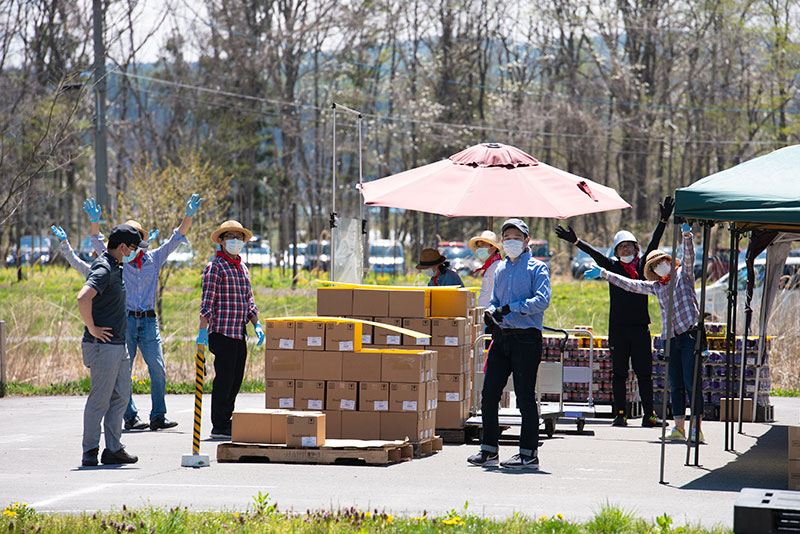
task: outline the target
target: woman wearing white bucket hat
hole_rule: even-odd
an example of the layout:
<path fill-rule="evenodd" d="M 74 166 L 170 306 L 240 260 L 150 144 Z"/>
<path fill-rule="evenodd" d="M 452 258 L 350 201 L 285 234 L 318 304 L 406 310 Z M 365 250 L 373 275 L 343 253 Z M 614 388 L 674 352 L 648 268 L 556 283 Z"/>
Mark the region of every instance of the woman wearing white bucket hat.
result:
<path fill-rule="evenodd" d="M 487 307 L 491 298 L 495 272 L 502 258 L 501 254 L 502 247 L 495 233 L 489 230 L 486 230 L 468 240 L 468 245 L 473 251 L 477 259 L 484 262 L 482 266 L 474 271 L 473 275 L 482 277 L 481 288 L 478 299 L 478 306 L 485 308 Z"/>

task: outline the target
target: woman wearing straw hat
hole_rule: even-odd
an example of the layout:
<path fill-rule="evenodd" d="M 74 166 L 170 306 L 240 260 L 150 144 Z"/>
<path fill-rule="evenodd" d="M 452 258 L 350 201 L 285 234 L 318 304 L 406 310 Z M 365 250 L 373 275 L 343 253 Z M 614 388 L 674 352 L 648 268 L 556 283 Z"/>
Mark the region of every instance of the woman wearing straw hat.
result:
<path fill-rule="evenodd" d="M 699 308 L 694 286 L 695 281 L 693 269 L 694 261 L 693 235 L 689 224 L 683 223 L 681 227 L 683 232 L 683 257 L 676 262 L 675 278 L 674 308 L 668 367 L 668 375 L 672 408 L 675 424 L 667 439 L 676 440 L 685 440 L 684 419 L 687 392 L 690 397 L 695 393 L 695 411 L 699 414 L 703 414 L 703 401 L 701 392 L 693 389 L 695 346 L 697 338 L 696 324 L 699 317 Z M 666 337 L 668 321 L 669 288 L 672 257 L 663 251 L 656 249 L 647 255 L 643 273 L 646 281 L 633 280 L 608 271 L 594 264 L 584 274 L 585 278 L 604 278 L 612 284 L 631 292 L 656 296 L 660 306 L 663 327 L 662 340 Z M 700 430 L 700 416 L 696 427 L 692 428 L 691 441 L 704 442 L 703 434 Z"/>
<path fill-rule="evenodd" d="M 444 256 L 435 249 L 431 248 L 426 248 L 421 251 L 419 262 L 415 268 L 430 277 L 428 286 L 457 286 L 464 287 L 462 280 L 456 271 L 450 268 L 450 264 Z"/>
<path fill-rule="evenodd" d="M 221 224 L 211 235 L 211 240 L 222 247 L 205 268 L 202 275 L 202 289 L 199 331 L 196 344 L 207 346 L 215 356 L 214 366 L 216 375 L 213 383 L 211 416 L 212 424 L 211 437 L 217 439 L 231 439 L 231 419 L 235 403 L 244 375 L 247 352 L 246 337 L 246 324 L 251 321 L 258 339 L 258 347 L 264 342 L 264 334 L 258 319 L 259 311 L 255 303 L 248 270 L 239 255 L 246 242 L 251 239 L 252 233 L 237 221 L 229 220 Z"/>
<path fill-rule="evenodd" d="M 488 307 L 491 298 L 495 272 L 502 258 L 501 253 L 502 248 L 495 233 L 489 230 L 485 230 L 478 235 L 474 236 L 468 241 L 468 245 L 473 251 L 477 259 L 484 262 L 482 266 L 474 271 L 473 276 L 482 276 L 481 288 L 478 299 L 478 306 L 484 308 Z"/>

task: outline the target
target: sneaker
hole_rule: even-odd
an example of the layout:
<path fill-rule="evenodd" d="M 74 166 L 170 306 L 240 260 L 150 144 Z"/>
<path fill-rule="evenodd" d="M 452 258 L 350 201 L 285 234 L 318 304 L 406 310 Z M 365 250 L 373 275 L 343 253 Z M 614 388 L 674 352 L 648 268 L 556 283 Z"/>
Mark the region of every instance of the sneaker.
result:
<path fill-rule="evenodd" d="M 130 455 L 125 451 L 124 446 L 115 452 L 112 452 L 106 448 L 101 455 L 101 461 L 104 465 L 131 464 L 138 462 L 138 456 Z"/>
<path fill-rule="evenodd" d="M 538 455 L 535 451 L 533 456 L 530 456 L 522 454 L 517 454 L 505 461 L 500 463 L 501 467 L 509 469 L 516 469 L 539 470 L 539 462 Z"/>
<path fill-rule="evenodd" d="M 212 429 L 210 436 L 213 439 L 225 439 L 229 440 L 231 437 L 231 429 Z"/>
<path fill-rule="evenodd" d="M 470 464 L 483 467 L 492 466 L 497 466 L 499 462 L 498 455 L 495 451 L 494 453 L 485 450 L 481 450 L 475 454 L 468 457 L 467 460 Z"/>
<path fill-rule="evenodd" d="M 125 430 L 143 430 L 149 428 L 149 423 L 146 422 L 140 419 L 138 415 L 132 419 L 124 421 L 124 426 Z"/>
<path fill-rule="evenodd" d="M 178 425 L 177 421 L 168 420 L 165 416 L 161 416 L 150 420 L 149 427 L 151 430 L 155 430 L 172 428 Z"/>
<path fill-rule="evenodd" d="M 692 431 L 690 435 L 690 442 L 693 442 L 698 441 L 698 443 L 705 443 L 704 436 L 701 430 L 699 433 L 699 442 L 697 439 L 697 435 L 696 428 L 692 428 Z"/>
<path fill-rule="evenodd" d="M 662 426 L 663 421 L 655 415 L 648 416 L 650 417 L 643 416 L 641 426 L 644 427 L 655 427 Z"/>
<path fill-rule="evenodd" d="M 99 450 L 97 447 L 83 453 L 81 465 L 84 467 L 97 466 L 98 464 L 98 454 Z"/>
<path fill-rule="evenodd" d="M 621 413 L 619 413 L 614 419 L 612 422 L 612 426 L 620 427 L 624 427 L 627 426 L 627 418 Z"/>
<path fill-rule="evenodd" d="M 670 433 L 666 437 L 667 440 L 684 440 L 686 439 L 684 430 L 677 427 L 673 427 Z"/>

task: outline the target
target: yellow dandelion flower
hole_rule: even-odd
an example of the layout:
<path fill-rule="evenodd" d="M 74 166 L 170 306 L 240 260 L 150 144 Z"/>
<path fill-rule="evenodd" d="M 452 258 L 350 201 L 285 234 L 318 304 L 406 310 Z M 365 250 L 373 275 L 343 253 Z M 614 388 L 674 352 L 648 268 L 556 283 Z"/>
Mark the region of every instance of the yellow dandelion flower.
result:
<path fill-rule="evenodd" d="M 544 521 L 548 520 L 548 516 L 544 515 L 539 518 L 539 521 Z"/>
<path fill-rule="evenodd" d="M 387 516 L 386 521 L 387 522 L 391 522 L 393 521 L 393 517 L 391 514 Z"/>
<path fill-rule="evenodd" d="M 371 517 L 371 512 L 367 511 L 366 513 L 365 511 L 365 517 Z"/>
<path fill-rule="evenodd" d="M 555 517 L 560 520 L 563 520 L 564 518 L 564 516 L 560 513 L 555 516 Z"/>
<path fill-rule="evenodd" d="M 17 515 L 16 512 L 7 508 L 3 513 L 3 515 L 10 517 L 14 517 Z"/>

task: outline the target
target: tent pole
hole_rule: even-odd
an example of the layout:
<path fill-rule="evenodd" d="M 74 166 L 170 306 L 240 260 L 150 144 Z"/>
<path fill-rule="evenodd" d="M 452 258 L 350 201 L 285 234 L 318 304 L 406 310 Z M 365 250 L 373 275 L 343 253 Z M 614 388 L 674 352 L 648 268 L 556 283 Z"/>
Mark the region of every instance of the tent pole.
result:
<path fill-rule="evenodd" d="M 744 388 L 744 382 L 747 358 L 747 340 L 752 317 L 751 299 L 752 295 L 747 293 L 746 294 L 745 317 L 744 330 L 743 334 L 739 378 L 739 390 L 738 429 L 738 433 L 743 434 L 743 410 Z M 755 233 L 751 232 L 750 237 L 751 243 Z M 750 276 L 749 269 L 752 267 L 748 264 L 748 279 Z M 748 244 L 748 254 L 749 252 L 750 244 Z M 738 264 L 737 266 L 737 274 L 738 272 Z"/>
<path fill-rule="evenodd" d="M 696 408 L 700 402 L 696 400 L 702 397 L 701 363 L 703 352 L 702 341 L 705 330 L 705 294 L 708 257 L 708 249 L 710 241 L 710 231 L 712 223 L 708 221 L 703 221 L 703 244 L 699 320 L 697 326 L 697 336 L 694 353 L 694 367 L 690 405 L 691 414 L 687 430 L 689 435 L 687 441 L 686 465 L 690 465 L 690 453 L 692 446 L 691 435 L 694 419 L 696 423 L 696 436 L 700 436 L 702 414 L 696 413 Z M 699 466 L 699 439 L 694 441 L 695 453 L 694 465 Z M 690 267 L 684 264 L 683 268 Z"/>
<path fill-rule="evenodd" d="M 729 224 L 730 236 L 729 278 L 727 299 L 728 305 L 727 311 L 726 338 L 726 407 L 725 430 L 725 451 L 733 450 L 734 445 L 733 428 L 733 406 L 732 369 L 733 365 L 732 358 L 735 354 L 737 302 L 738 272 L 738 254 L 739 233 L 736 229 L 734 224 Z"/>
<path fill-rule="evenodd" d="M 678 221 L 673 217 L 672 261 L 671 266 L 667 312 L 667 325 L 662 325 L 662 330 L 665 329 L 664 361 L 665 371 L 665 375 L 664 388 L 662 394 L 662 408 L 661 412 L 662 422 L 662 430 L 660 456 L 660 484 L 668 484 L 664 479 L 666 437 L 667 420 L 666 416 L 667 412 L 667 397 L 669 393 L 669 367 L 671 344 L 673 332 L 674 294 L 675 286 L 676 254 L 678 234 Z"/>

